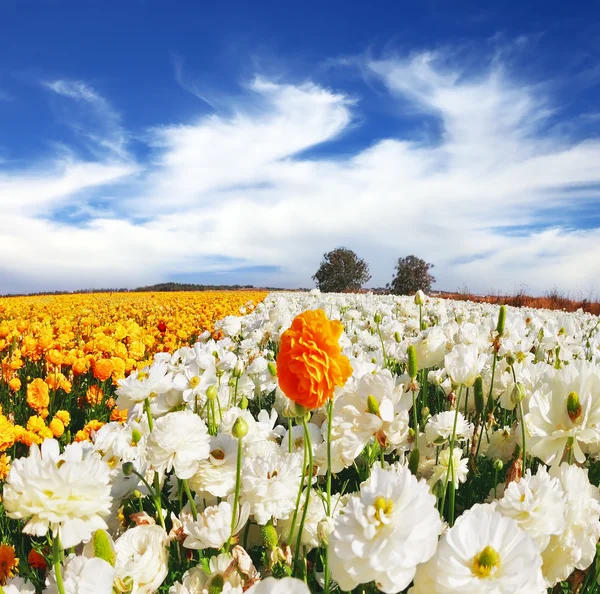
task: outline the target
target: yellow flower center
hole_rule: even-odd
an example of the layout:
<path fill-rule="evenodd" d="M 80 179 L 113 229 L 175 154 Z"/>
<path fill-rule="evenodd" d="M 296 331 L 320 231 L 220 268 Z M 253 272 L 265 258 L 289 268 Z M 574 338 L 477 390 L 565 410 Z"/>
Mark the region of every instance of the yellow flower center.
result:
<path fill-rule="evenodd" d="M 199 376 L 194 376 L 189 380 L 189 384 L 191 388 L 195 388 L 200 382 L 201 381 Z"/>
<path fill-rule="evenodd" d="M 148 373 L 144 371 L 140 371 L 137 376 L 137 379 L 141 381 L 145 380 L 149 375 Z"/>
<path fill-rule="evenodd" d="M 487 578 L 495 572 L 500 565 L 500 557 L 495 549 L 488 545 L 479 553 L 473 558 L 472 567 L 472 573 L 479 578 Z"/>
<path fill-rule="evenodd" d="M 388 523 L 387 519 L 393 510 L 393 501 L 390 499 L 382 496 L 378 496 L 374 501 L 375 513 L 376 518 L 380 524 Z"/>

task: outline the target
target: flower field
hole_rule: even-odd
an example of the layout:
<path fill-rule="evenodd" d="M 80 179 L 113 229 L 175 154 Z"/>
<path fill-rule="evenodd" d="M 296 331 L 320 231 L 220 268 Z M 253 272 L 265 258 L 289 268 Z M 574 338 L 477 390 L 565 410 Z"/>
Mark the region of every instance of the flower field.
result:
<path fill-rule="evenodd" d="M 0 594 L 44 592 L 50 594 L 173 594 L 353 592 L 357 593 L 482 594 L 594 593 L 599 587 L 600 493 L 600 319 L 592 315 L 426 298 L 318 293 L 200 293 L 88 295 L 0 299 L 0 473 L 3 513 L 0 517 Z"/>

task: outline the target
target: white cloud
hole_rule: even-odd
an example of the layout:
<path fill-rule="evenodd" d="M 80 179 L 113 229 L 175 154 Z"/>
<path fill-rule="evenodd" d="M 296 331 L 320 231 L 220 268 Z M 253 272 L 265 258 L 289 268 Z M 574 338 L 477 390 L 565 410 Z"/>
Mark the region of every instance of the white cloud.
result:
<path fill-rule="evenodd" d="M 75 288 L 85 286 L 134 286 L 178 274 L 233 269 L 243 265 L 281 267 L 281 273 L 257 278 L 257 283 L 309 286 L 323 252 L 342 244 L 354 249 L 371 264 L 374 286 L 390 281 L 396 258 L 413 253 L 434 263 L 439 288 L 452 290 L 464 284 L 474 291 L 507 290 L 526 283 L 536 293 L 555 286 L 570 291 L 596 291 L 600 267 L 600 229 L 571 229 L 557 213 L 562 209 L 597 204 L 598 194 L 589 189 L 600 182 L 600 139 L 576 142 L 550 126 L 556 118 L 550 89 L 515 81 L 496 61 L 486 71 L 471 75 L 442 60 L 442 56 L 427 53 L 369 61 L 360 65 L 383 83 L 392 99 L 414 118 L 435 118 L 441 135 L 429 143 L 413 137 L 389 137 L 353 154 L 304 157 L 302 152 L 349 133 L 361 112 L 361 100 L 310 82 L 292 85 L 256 77 L 241 98 L 224 101 L 231 109 L 176 125 L 158 126 L 147 133 L 152 155 L 143 163 L 135 163 L 125 148 L 127 135 L 120 117 L 98 92 L 83 82 L 54 81 L 46 86 L 59 96 L 89 105 L 104 124 L 98 144 L 115 142 L 125 150 L 111 150 L 94 162 L 73 158 L 22 171 L 0 172 L 0 205 L 9 216 L 0 233 L 0 269 L 13 284 L 37 288 Z M 84 209 L 90 196 L 102 208 L 88 207 L 86 222 L 76 227 L 48 216 L 58 208 Z M 12 290 L 0 280 L 0 292 Z"/>

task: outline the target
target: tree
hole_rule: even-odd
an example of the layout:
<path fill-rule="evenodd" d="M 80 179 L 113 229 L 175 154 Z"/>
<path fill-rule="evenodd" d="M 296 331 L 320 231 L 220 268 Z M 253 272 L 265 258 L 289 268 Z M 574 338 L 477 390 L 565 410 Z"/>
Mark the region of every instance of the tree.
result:
<path fill-rule="evenodd" d="M 433 264 L 428 263 L 414 255 L 410 255 L 399 259 L 395 267 L 395 275 L 391 283 L 387 285 L 391 293 L 402 295 L 411 295 L 415 293 L 419 290 L 426 292 L 430 292 L 432 283 L 435 282 L 435 278 L 429 273 L 429 269 L 433 268 Z"/>
<path fill-rule="evenodd" d="M 339 247 L 325 254 L 318 270 L 312 278 L 316 281 L 317 287 L 324 292 L 341 292 L 351 290 L 357 290 L 361 288 L 363 284 L 369 281 L 371 277 L 368 265 L 363 259 L 359 258 L 355 252 L 349 249 L 343 247 Z"/>

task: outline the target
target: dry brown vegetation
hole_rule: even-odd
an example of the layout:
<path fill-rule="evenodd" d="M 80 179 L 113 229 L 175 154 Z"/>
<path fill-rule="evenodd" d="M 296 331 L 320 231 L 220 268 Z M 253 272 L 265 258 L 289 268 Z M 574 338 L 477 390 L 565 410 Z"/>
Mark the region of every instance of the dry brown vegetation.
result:
<path fill-rule="evenodd" d="M 518 307 L 524 307 L 541 308 L 553 310 L 562 310 L 571 312 L 581 309 L 586 312 L 596 315 L 600 315 L 600 304 L 597 300 L 583 299 L 571 299 L 556 290 L 552 290 L 542 297 L 534 297 L 529 295 L 523 290 L 519 290 L 513 295 L 493 295 L 483 296 L 471 294 L 467 292 L 445 293 L 441 295 L 445 298 L 478 302 L 482 302 L 499 305 L 503 304 Z"/>

